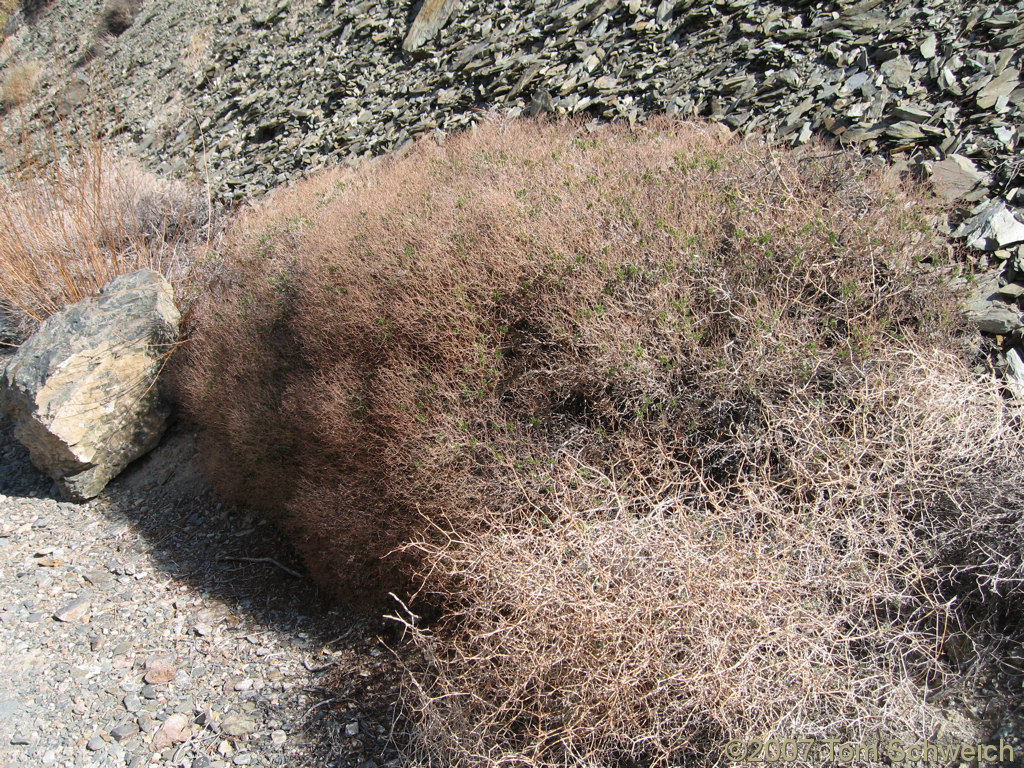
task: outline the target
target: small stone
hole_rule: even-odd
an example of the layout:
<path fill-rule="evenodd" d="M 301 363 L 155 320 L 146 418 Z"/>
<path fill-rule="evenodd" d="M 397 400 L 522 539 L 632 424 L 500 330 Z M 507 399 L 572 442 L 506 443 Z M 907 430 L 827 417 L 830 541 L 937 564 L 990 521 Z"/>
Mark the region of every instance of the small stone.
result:
<path fill-rule="evenodd" d="M 904 88 L 909 82 L 913 69 L 912 64 L 909 58 L 905 56 L 901 56 L 885 62 L 878 68 L 885 77 L 888 84 L 894 88 Z"/>
<path fill-rule="evenodd" d="M 1009 301 L 1014 301 L 1024 294 L 1024 286 L 1016 283 L 1009 283 L 1001 287 L 996 292 L 999 297 Z"/>
<path fill-rule="evenodd" d="M 271 741 L 273 745 L 278 747 L 282 746 L 286 743 L 287 739 L 286 733 L 282 730 L 274 730 L 271 734 Z"/>
<path fill-rule="evenodd" d="M 935 34 L 930 34 L 920 45 L 919 49 L 923 58 L 927 60 L 933 59 L 935 57 L 937 48 L 937 40 Z"/>
<path fill-rule="evenodd" d="M 99 735 L 93 735 L 88 740 L 86 744 L 86 749 L 90 751 L 98 751 L 104 748 L 105 743 Z"/>
<path fill-rule="evenodd" d="M 252 719 L 237 713 L 231 713 L 222 719 L 220 726 L 221 732 L 229 736 L 238 737 L 250 734 L 257 730 L 257 723 Z"/>
<path fill-rule="evenodd" d="M 555 108 L 552 96 L 546 89 L 539 89 L 534 95 L 532 100 L 527 110 L 527 115 L 534 116 L 554 112 Z"/>
<path fill-rule="evenodd" d="M 188 720 L 185 715 L 177 713 L 170 716 L 163 722 L 154 735 L 151 744 L 154 751 L 160 751 L 175 744 L 187 741 L 191 737 L 191 732 L 188 726 Z"/>
<path fill-rule="evenodd" d="M 135 693 L 128 693 L 123 699 L 123 705 L 128 712 L 135 713 L 142 709 L 142 704 L 139 696 Z"/>
<path fill-rule="evenodd" d="M 253 680 L 250 678 L 245 678 L 236 681 L 233 685 L 233 689 L 238 692 L 251 690 L 253 686 Z"/>
<path fill-rule="evenodd" d="M 1007 384 L 1016 399 L 1024 399 L 1024 361 L 1016 349 L 1011 348 L 1007 351 L 1006 356 L 1008 365 L 1007 376 Z"/>
<path fill-rule="evenodd" d="M 152 685 L 146 684 L 141 688 L 140 693 L 143 698 L 150 700 L 155 700 L 159 697 L 158 693 Z"/>
<path fill-rule="evenodd" d="M 67 623 L 80 621 L 87 615 L 92 603 L 88 597 L 81 597 L 61 607 L 54 615 L 53 618 L 58 621 Z"/>
<path fill-rule="evenodd" d="M 424 0 L 417 14 L 410 27 L 402 46 L 403 50 L 410 52 L 417 50 L 423 44 L 434 37 L 446 23 L 456 4 L 454 0 Z"/>
<path fill-rule="evenodd" d="M 115 646 L 112 652 L 113 656 L 122 656 L 128 653 L 131 649 L 132 645 L 130 641 L 126 640 L 122 641 Z"/>
<path fill-rule="evenodd" d="M 145 682 L 152 685 L 162 684 L 174 680 L 177 675 L 177 669 L 174 664 L 165 660 L 154 660 L 146 664 L 147 671 L 144 677 Z"/>
<path fill-rule="evenodd" d="M 350 722 L 345 727 L 345 735 L 349 737 L 353 737 L 359 735 L 360 728 L 358 722 Z"/>
<path fill-rule="evenodd" d="M 99 589 L 105 590 L 109 588 L 114 584 L 114 580 L 106 571 L 94 570 L 84 574 L 85 579 L 91 584 Z"/>
<path fill-rule="evenodd" d="M 195 634 L 201 637 L 210 637 L 213 633 L 213 627 L 205 623 L 198 623 L 192 628 Z"/>
<path fill-rule="evenodd" d="M 111 730 L 111 735 L 118 743 L 138 733 L 139 729 L 138 725 L 134 722 L 129 722 L 118 726 Z"/>
<path fill-rule="evenodd" d="M 968 310 L 968 314 L 979 330 L 985 333 L 1004 335 L 1022 327 L 1021 317 L 1020 313 L 1003 304 L 993 303 L 978 311 Z"/>
<path fill-rule="evenodd" d="M 886 128 L 885 133 L 893 138 L 906 141 L 911 141 L 923 138 L 924 134 L 918 124 L 912 121 L 904 120 L 896 123 Z"/>

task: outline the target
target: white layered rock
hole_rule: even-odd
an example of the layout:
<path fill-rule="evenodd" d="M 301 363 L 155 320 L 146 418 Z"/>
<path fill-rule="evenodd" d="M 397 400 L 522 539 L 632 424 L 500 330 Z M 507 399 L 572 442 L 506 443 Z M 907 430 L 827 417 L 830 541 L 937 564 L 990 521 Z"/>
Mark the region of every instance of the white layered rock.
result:
<path fill-rule="evenodd" d="M 166 428 L 171 409 L 155 384 L 165 359 L 177 339 L 180 316 L 174 304 L 171 284 L 156 271 L 144 270 L 111 280 L 98 294 L 49 317 L 8 362 L 0 378 L 0 406 L 15 424 L 15 437 L 28 448 L 34 465 L 54 478 L 65 498 L 79 502 L 94 497 L 127 465 L 157 445 Z"/>

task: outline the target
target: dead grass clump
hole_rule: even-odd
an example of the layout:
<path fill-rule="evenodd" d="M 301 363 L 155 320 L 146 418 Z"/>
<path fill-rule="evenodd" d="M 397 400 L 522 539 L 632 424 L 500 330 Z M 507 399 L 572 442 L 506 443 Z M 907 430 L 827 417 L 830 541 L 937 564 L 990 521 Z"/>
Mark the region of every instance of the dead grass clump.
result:
<path fill-rule="evenodd" d="M 5 69 L 2 86 L 0 93 L 4 106 L 9 109 L 23 105 L 34 91 L 36 82 L 41 70 L 41 65 L 37 62 L 24 62 L 10 65 Z"/>
<path fill-rule="evenodd" d="M 950 673 L 942 644 L 951 631 L 974 631 L 993 606 L 961 603 L 953 591 L 991 571 L 975 557 L 965 570 L 941 543 L 969 512 L 960 484 L 1019 470 L 1019 444 L 994 387 L 976 382 L 954 354 L 964 330 L 955 318 L 956 297 L 916 265 L 940 252 L 925 210 L 894 178 L 815 147 L 785 154 L 712 128 L 657 120 L 643 128 L 493 121 L 438 145 L 424 141 L 402 159 L 323 174 L 282 192 L 238 222 L 201 305 L 177 375 L 183 401 L 201 429 L 208 467 L 219 492 L 267 514 L 290 532 L 317 577 L 348 601 L 372 601 L 390 590 L 441 612 L 429 629 L 403 614 L 425 655 L 412 680 L 427 759 L 449 764 L 659 763 L 698 753 L 743 735 L 895 732 L 932 717 L 922 694 Z"/>
<path fill-rule="evenodd" d="M 179 284 L 187 277 L 196 245 L 205 239 L 211 226 L 205 195 L 180 183 L 162 180 L 112 156 L 98 143 L 60 161 L 9 165 L 0 182 L 0 295 L 8 302 L 21 325 L 27 328 L 64 307 L 94 293 L 116 275 L 146 267 L 157 269 Z"/>

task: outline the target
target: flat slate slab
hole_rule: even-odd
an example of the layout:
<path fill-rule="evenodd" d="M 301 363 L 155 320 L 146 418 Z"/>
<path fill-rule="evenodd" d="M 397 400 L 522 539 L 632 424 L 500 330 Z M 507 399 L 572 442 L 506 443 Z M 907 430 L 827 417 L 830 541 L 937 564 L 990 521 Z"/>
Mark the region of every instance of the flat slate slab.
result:
<path fill-rule="evenodd" d="M 421 7 L 409 29 L 402 47 L 407 52 L 415 51 L 427 41 L 434 37 L 447 22 L 458 1 L 459 0 L 423 0 Z"/>

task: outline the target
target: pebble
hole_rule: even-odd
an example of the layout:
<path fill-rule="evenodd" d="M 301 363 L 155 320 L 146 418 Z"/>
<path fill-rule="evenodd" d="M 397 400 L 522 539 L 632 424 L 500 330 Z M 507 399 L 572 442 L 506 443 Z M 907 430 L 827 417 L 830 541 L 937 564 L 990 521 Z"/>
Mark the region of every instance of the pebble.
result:
<path fill-rule="evenodd" d="M 187 741 L 191 735 L 191 731 L 188 725 L 188 718 L 182 714 L 172 714 L 164 721 L 153 736 L 152 745 L 153 750 L 160 751 L 174 744 Z"/>
<path fill-rule="evenodd" d="M 91 604 L 91 600 L 87 597 L 81 597 L 66 604 L 56 611 L 53 618 L 61 622 L 76 622 L 81 620 L 88 614 Z"/>
<path fill-rule="evenodd" d="M 137 724 L 133 722 L 131 723 L 125 723 L 116 727 L 111 730 L 110 734 L 116 741 L 120 742 L 138 733 L 139 729 Z"/>
<path fill-rule="evenodd" d="M 146 664 L 146 672 L 144 676 L 145 682 L 150 685 L 156 685 L 169 682 L 175 679 L 177 675 L 177 669 L 173 663 L 163 660 L 155 660 Z M 151 697 L 144 687 L 143 695 L 149 698 Z"/>
<path fill-rule="evenodd" d="M 223 718 L 220 723 L 220 731 L 229 736 L 238 737 L 248 735 L 257 730 L 257 723 L 252 719 L 236 713 L 231 713 Z"/>

